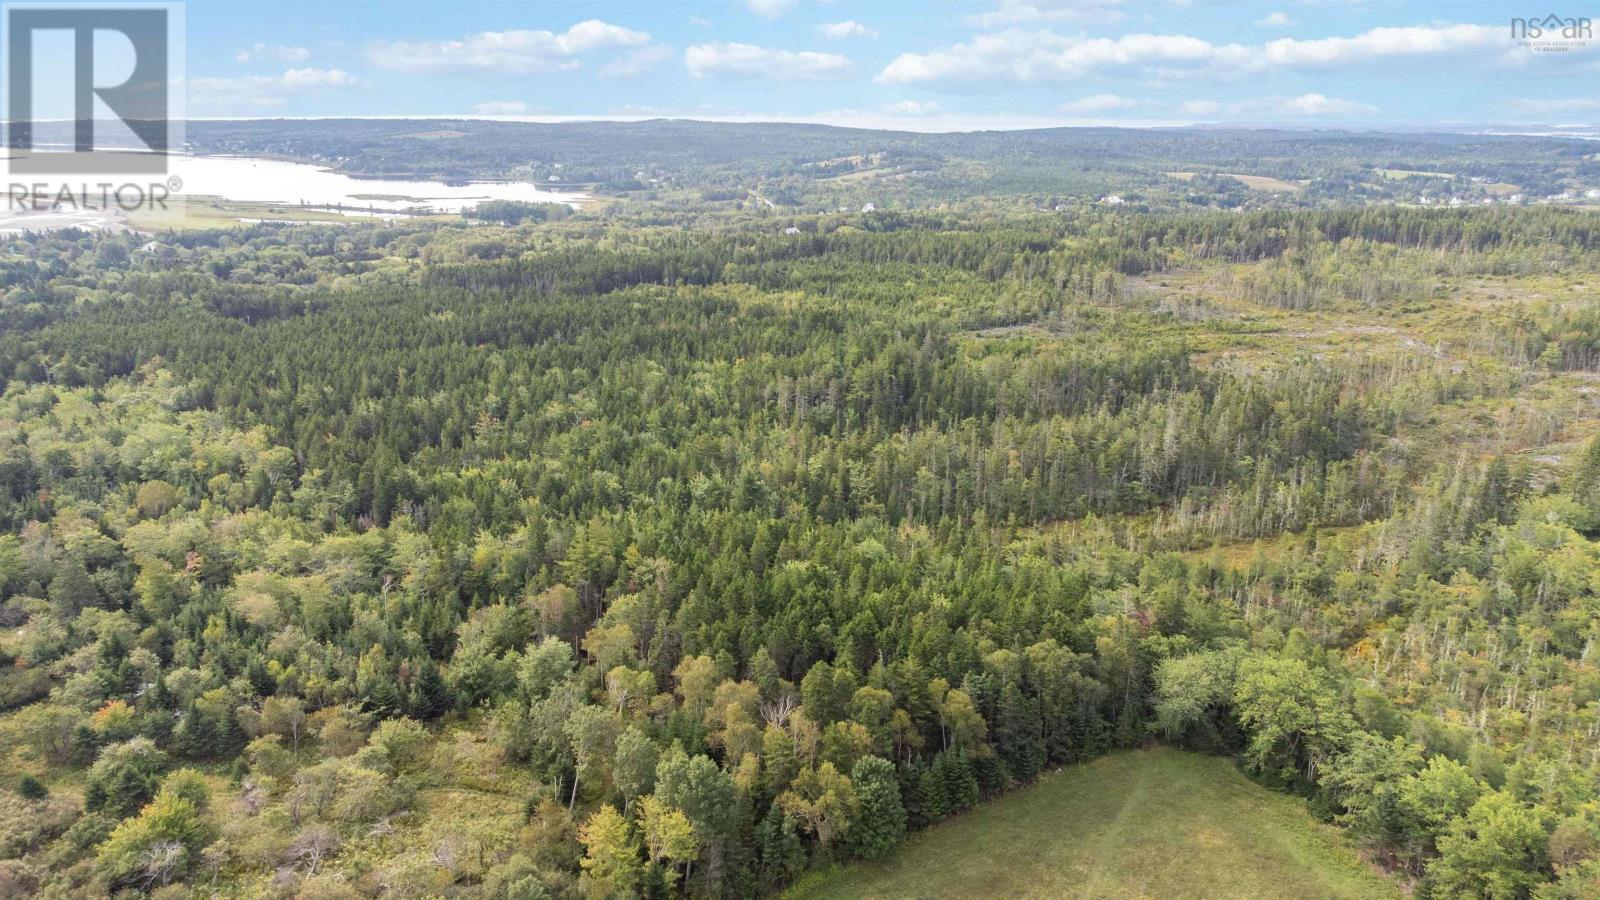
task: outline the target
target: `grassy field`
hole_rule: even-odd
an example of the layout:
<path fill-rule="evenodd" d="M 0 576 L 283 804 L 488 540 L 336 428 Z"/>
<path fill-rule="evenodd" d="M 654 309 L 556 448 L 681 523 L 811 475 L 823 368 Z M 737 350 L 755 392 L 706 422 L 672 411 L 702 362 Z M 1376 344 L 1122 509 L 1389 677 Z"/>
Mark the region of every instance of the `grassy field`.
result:
<path fill-rule="evenodd" d="M 1406 178 L 1415 176 L 1427 178 L 1441 178 L 1452 179 L 1456 177 L 1453 173 L 1435 171 L 1382 168 L 1376 168 L 1375 172 L 1382 177 L 1391 180 L 1402 180 Z"/>
<path fill-rule="evenodd" d="M 1250 782 L 1227 760 L 1163 749 L 1118 754 L 1044 777 L 1035 787 L 1003 797 L 915 836 L 886 861 L 819 873 L 790 891 L 789 898 L 977 897 L 982 896 L 1105 898 L 1373 898 L 1401 896 L 1397 887 L 1363 863 L 1332 827 L 1314 821 L 1298 798 L 1278 794 Z"/>
<path fill-rule="evenodd" d="M 150 232 L 238 227 L 256 221 L 346 223 L 376 220 L 342 215 L 332 210 L 307 208 L 292 204 L 229 200 L 203 195 L 184 196 L 181 203 L 168 212 L 139 210 L 127 216 L 128 224 L 135 229 Z M 429 221 L 460 221 L 460 217 L 455 215 L 430 216 Z M 359 195 L 356 200 L 386 199 L 386 194 Z"/>
<path fill-rule="evenodd" d="M 1297 192 L 1305 189 L 1305 184 L 1267 176 L 1227 173 L 1217 173 L 1225 177 L 1232 178 L 1240 182 L 1250 189 L 1278 192 Z M 1165 175 L 1181 181 L 1189 181 L 1196 177 L 1196 172 L 1166 172 Z"/>

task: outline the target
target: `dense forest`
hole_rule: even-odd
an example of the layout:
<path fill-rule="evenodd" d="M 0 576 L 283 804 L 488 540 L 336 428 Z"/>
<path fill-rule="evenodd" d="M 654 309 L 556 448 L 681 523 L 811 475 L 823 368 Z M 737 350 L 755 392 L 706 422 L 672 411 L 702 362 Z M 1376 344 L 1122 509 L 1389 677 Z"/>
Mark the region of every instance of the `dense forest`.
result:
<path fill-rule="evenodd" d="M 1233 757 L 1256 781 L 1298 796 L 1421 897 L 1583 898 L 1600 891 L 1600 343 L 1600 219 L 1571 209 L 1173 211 L 922 211 L 794 215 L 783 235 L 758 215 L 615 208 L 516 224 L 266 225 L 146 236 L 65 232 L 9 239 L 0 255 L 0 759 L 0 895 L 646 897 L 770 895 L 809 869 L 890 854 L 905 836 L 1074 762 L 1157 742 Z"/>

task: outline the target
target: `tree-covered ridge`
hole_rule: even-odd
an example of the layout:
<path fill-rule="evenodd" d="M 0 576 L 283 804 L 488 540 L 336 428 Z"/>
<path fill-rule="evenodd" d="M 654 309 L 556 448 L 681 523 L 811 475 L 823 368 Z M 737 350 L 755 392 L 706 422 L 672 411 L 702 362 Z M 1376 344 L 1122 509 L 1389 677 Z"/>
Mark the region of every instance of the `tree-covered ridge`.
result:
<path fill-rule="evenodd" d="M 305 226 L 172 235 L 147 246 L 122 235 L 30 237 L 9 244 L 0 310 L 0 594 L 4 599 L 3 748 L 27 779 L 5 794 L 4 876 L 22 892 L 563 896 L 755 894 L 776 889 L 812 863 L 890 853 L 903 834 L 1029 781 L 1044 769 L 1157 738 L 1238 756 L 1261 780 L 1298 793 L 1434 896 L 1584 896 L 1596 876 L 1597 585 L 1600 451 L 1592 451 L 1594 220 L 1572 212 L 1364 210 L 1310 213 L 976 217 L 942 214 L 808 217 L 799 236 L 736 217 L 689 231 L 588 217 L 516 227 Z"/>
<path fill-rule="evenodd" d="M 1224 128 L 1066 128 L 958 133 L 917 133 L 785 123 L 726 123 L 675 121 L 537 123 L 472 120 L 328 120 L 202 120 L 188 123 L 186 138 L 196 152 L 279 156 L 311 161 L 363 175 L 530 179 L 591 187 L 607 195 L 691 205 L 748 203 L 813 212 L 869 202 L 925 207 L 982 199 L 1053 206 L 1093 201 L 1115 191 L 1134 204 L 1233 206 L 1262 203 L 1320 205 L 1458 197 L 1476 201 L 1518 192 L 1534 198 L 1600 186 L 1600 170 L 1590 141 L 1577 137 L 1411 134 Z M 1235 175 L 1265 179 L 1274 189 L 1251 188 Z"/>

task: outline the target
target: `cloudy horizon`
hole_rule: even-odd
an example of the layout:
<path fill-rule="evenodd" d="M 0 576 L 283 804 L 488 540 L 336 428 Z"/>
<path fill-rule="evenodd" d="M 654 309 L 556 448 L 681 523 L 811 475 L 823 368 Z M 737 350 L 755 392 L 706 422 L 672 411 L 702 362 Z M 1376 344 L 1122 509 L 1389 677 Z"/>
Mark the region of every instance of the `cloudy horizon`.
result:
<path fill-rule="evenodd" d="M 716 121 L 787 121 L 937 131 L 1089 125 L 1141 127 L 1240 124 L 1303 128 L 1460 130 L 1535 126 L 1590 128 L 1600 119 L 1600 103 L 1588 87 L 1600 73 L 1600 42 L 1513 35 L 1511 4 L 1472 2 L 1441 6 L 1419 1 L 1301 0 L 1213 5 L 1165 0 L 969 0 L 931 4 L 850 2 L 846 0 L 730 0 L 667 5 L 613 3 L 516 5 L 490 2 L 452 4 L 447 27 L 424 4 L 355 4 L 317 4 L 317 16 L 283 16 L 282 7 L 193 0 L 187 5 L 190 115 L 194 118 L 345 117 L 483 117 L 533 121 L 682 118 Z"/>

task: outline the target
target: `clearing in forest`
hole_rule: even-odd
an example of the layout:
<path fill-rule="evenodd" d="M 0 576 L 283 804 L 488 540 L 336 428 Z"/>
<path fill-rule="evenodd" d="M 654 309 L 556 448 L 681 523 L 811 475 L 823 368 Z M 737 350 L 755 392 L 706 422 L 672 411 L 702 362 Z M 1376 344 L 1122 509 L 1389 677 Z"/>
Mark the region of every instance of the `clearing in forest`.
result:
<path fill-rule="evenodd" d="M 1360 898 L 1400 897 L 1397 886 L 1363 862 L 1334 827 L 1314 821 L 1301 800 L 1252 783 L 1229 760 L 1166 749 L 1153 749 L 1110 756 L 1042 777 L 1036 786 L 996 799 L 912 837 L 886 860 L 819 873 L 792 889 L 790 898 L 982 897 L 1123 898 L 1145 897 Z"/>

